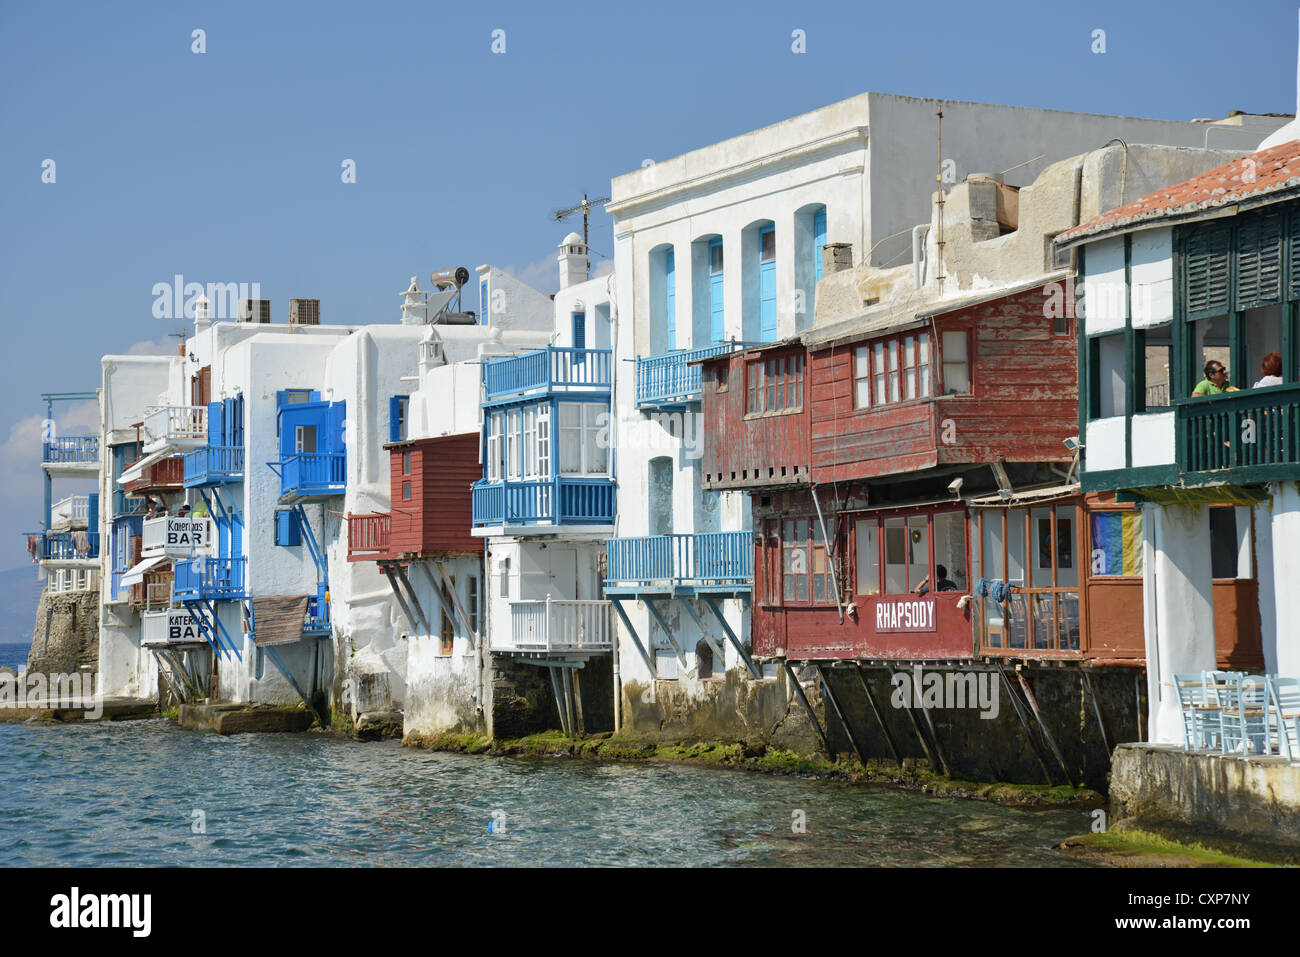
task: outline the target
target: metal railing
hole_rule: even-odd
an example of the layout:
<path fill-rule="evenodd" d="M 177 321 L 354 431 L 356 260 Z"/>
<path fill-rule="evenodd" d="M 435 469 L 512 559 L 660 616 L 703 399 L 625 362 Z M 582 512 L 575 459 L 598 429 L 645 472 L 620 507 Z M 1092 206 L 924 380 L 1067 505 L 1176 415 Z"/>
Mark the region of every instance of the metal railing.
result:
<path fill-rule="evenodd" d="M 43 461 L 52 464 L 97 464 L 99 460 L 99 437 L 91 435 L 63 436 L 47 440 L 43 444 Z"/>
<path fill-rule="evenodd" d="M 611 387 L 613 366 L 612 349 L 580 349 L 549 346 L 544 349 L 518 355 L 486 360 L 483 369 L 485 395 L 488 400 L 530 391 L 558 388 L 583 387 L 594 389 L 607 389 Z"/>
<path fill-rule="evenodd" d="M 234 600 L 246 598 L 244 586 L 246 559 L 242 557 L 234 558 L 218 558 L 206 557 L 175 562 L 173 592 L 176 600 L 195 599 Z"/>
<path fill-rule="evenodd" d="M 243 446 L 216 446 L 208 445 L 185 453 L 183 460 L 183 481 L 186 488 L 215 484 L 220 484 L 242 480 L 245 466 L 245 452 Z"/>
<path fill-rule="evenodd" d="M 615 486 L 612 479 L 561 477 L 553 480 L 513 481 L 493 483 L 477 483 L 472 489 L 472 520 L 474 525 L 584 524 L 613 525 L 615 501 Z"/>
<path fill-rule="evenodd" d="M 128 496 L 123 490 L 119 489 L 113 493 L 113 516 L 119 516 L 143 513 L 148 508 L 148 502 L 145 498 Z"/>
<path fill-rule="evenodd" d="M 346 458 L 343 452 L 301 453 L 290 456 L 281 462 L 281 494 L 295 493 L 302 494 L 317 492 L 342 492 L 346 481 Z"/>
<path fill-rule="evenodd" d="M 511 633 L 509 642 L 493 641 L 491 650 L 544 652 L 561 651 L 606 651 L 611 649 L 613 638 L 612 606 L 610 601 L 559 601 L 548 598 L 542 601 L 519 601 L 511 603 Z"/>
<path fill-rule="evenodd" d="M 142 428 L 147 442 L 187 440 L 203 440 L 207 438 L 207 406 L 166 406 L 164 407 L 153 407 L 146 410 Z"/>
<path fill-rule="evenodd" d="M 702 371 L 700 366 L 691 364 L 701 360 L 746 348 L 748 343 L 733 341 L 687 350 L 677 350 L 657 356 L 636 357 L 636 400 L 639 408 L 700 400 L 702 393 Z"/>
<path fill-rule="evenodd" d="M 373 513 L 371 514 L 351 514 L 347 516 L 348 530 L 348 560 L 373 560 L 387 554 L 390 545 L 391 527 L 391 513 Z"/>
<path fill-rule="evenodd" d="M 657 586 L 661 587 L 722 585 L 727 586 L 752 586 L 754 552 L 753 535 L 749 532 L 719 532 L 711 533 L 612 538 L 606 540 L 607 567 L 606 584 L 617 586 Z"/>
<path fill-rule="evenodd" d="M 1253 390 L 1182 400 L 1177 403 L 1178 421 L 1185 455 L 1180 465 L 1186 473 L 1261 466 L 1300 466 L 1300 383 Z"/>

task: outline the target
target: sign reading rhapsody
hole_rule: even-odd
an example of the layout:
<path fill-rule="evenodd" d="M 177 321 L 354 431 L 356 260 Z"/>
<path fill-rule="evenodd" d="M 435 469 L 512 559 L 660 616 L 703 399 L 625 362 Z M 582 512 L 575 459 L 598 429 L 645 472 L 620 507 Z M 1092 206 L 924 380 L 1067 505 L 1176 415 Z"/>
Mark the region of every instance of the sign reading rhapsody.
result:
<path fill-rule="evenodd" d="M 936 621 L 935 600 L 931 598 L 910 598 L 906 599 L 879 599 L 875 607 L 875 625 L 877 633 L 923 633 L 936 631 Z"/>

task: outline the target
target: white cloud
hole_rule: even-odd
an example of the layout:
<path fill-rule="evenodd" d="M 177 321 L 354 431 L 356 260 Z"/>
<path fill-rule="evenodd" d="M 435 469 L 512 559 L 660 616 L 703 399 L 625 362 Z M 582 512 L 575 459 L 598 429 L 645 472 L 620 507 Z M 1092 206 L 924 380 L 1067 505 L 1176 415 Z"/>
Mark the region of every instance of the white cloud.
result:
<path fill-rule="evenodd" d="M 547 294 L 554 294 L 559 289 L 559 266 L 557 256 L 553 254 L 535 262 L 520 266 L 500 266 L 502 270 L 535 290 Z M 613 272 L 613 260 L 603 259 L 596 262 L 590 273 L 590 278 L 596 278 Z"/>
<path fill-rule="evenodd" d="M 176 338 L 166 337 L 159 341 L 144 340 L 135 343 L 128 348 L 124 354 L 134 356 L 152 356 L 175 355 L 178 347 Z"/>

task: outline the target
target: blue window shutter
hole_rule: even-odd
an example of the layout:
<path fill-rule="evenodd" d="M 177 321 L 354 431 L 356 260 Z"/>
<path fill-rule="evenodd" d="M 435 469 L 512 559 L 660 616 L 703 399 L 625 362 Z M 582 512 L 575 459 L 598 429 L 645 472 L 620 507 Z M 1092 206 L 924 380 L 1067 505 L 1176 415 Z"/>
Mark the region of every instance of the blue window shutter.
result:
<path fill-rule="evenodd" d="M 824 207 L 814 214 L 813 221 L 813 241 L 814 271 L 815 279 L 819 281 L 824 277 L 823 249 L 826 244 L 826 211 Z"/>
<path fill-rule="evenodd" d="M 573 349 L 585 349 L 585 313 L 578 312 L 572 314 Z"/>
<path fill-rule="evenodd" d="M 335 402 L 330 405 L 328 411 L 328 424 L 325 448 L 320 451 L 341 452 L 345 451 L 344 438 L 344 425 L 346 414 L 346 402 Z"/>
<path fill-rule="evenodd" d="M 770 234 L 774 236 L 774 227 L 768 227 L 759 231 L 758 239 L 759 247 L 759 301 L 760 339 L 764 342 L 774 342 L 777 337 L 776 283 L 775 274 L 775 255 L 768 261 L 762 260 L 762 249 L 765 238 Z"/>
<path fill-rule="evenodd" d="M 486 324 L 488 312 L 487 307 L 487 290 L 488 284 L 486 279 L 480 280 L 480 309 L 479 324 Z"/>
<path fill-rule="evenodd" d="M 245 400 L 242 392 L 236 399 L 233 408 L 233 425 L 231 430 L 233 439 L 232 444 L 238 447 L 243 447 L 244 443 L 244 420 Z"/>
<path fill-rule="evenodd" d="M 301 545 L 301 535 L 296 512 L 285 510 L 275 512 L 275 545 L 289 547 Z"/>
<path fill-rule="evenodd" d="M 220 445 L 222 441 L 224 425 L 224 407 L 222 401 L 213 401 L 208 403 L 207 410 L 207 441 L 209 445 Z"/>
<path fill-rule="evenodd" d="M 401 414 L 402 396 L 390 396 L 389 411 L 390 426 L 389 433 L 389 442 L 398 442 L 402 440 L 401 429 Z"/>
<path fill-rule="evenodd" d="M 670 351 L 676 348 L 676 338 L 675 327 L 676 315 L 675 292 L 675 257 L 674 250 L 670 248 L 666 251 L 665 272 L 665 314 L 667 347 Z"/>
<path fill-rule="evenodd" d="M 710 340 L 716 344 L 725 340 L 724 296 L 723 279 L 725 263 L 721 263 L 715 272 L 713 265 L 716 249 L 719 259 L 722 249 L 722 239 L 710 240 L 708 250 L 710 269 Z"/>

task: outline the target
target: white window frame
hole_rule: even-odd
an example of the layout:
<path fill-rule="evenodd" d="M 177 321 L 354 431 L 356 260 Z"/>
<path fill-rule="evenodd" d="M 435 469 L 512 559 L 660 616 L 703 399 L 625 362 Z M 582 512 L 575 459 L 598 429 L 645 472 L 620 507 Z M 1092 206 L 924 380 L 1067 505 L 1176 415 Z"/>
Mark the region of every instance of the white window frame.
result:
<path fill-rule="evenodd" d="M 560 462 L 560 474 L 575 477 L 609 477 L 609 448 L 599 449 L 598 444 L 602 428 L 601 415 L 609 412 L 606 405 L 596 402 L 560 402 L 559 406 Z M 563 451 L 565 447 L 564 437 L 576 432 L 576 446 L 577 462 L 564 462 Z M 577 424 L 564 424 L 565 407 L 578 407 Z M 603 450 L 604 467 L 600 469 L 595 468 L 595 460 Z"/>
<path fill-rule="evenodd" d="M 505 452 L 506 456 L 505 471 L 506 476 L 509 481 L 519 481 L 522 477 L 520 447 L 522 439 L 521 410 L 517 408 L 507 410 L 506 416 L 505 439 Z"/>
<path fill-rule="evenodd" d="M 500 482 L 503 478 L 503 444 L 504 414 L 498 411 L 489 414 L 487 445 L 487 478 L 489 482 Z"/>

